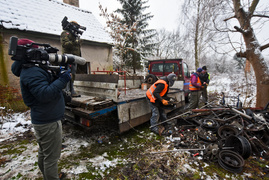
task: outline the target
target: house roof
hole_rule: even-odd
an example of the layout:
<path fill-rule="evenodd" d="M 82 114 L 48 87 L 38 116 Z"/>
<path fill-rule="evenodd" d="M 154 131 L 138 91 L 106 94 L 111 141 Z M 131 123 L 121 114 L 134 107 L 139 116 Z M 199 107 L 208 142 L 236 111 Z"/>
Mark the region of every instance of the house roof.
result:
<path fill-rule="evenodd" d="M 55 0 L 0 0 L 0 25 L 7 29 L 14 29 L 44 33 L 56 35 L 60 35 L 62 31 L 62 26 L 61 22 L 65 16 L 68 18 L 68 21 L 76 21 L 81 25 L 87 28 L 82 35 L 81 38 L 86 40 L 103 43 L 107 43 L 112 44 L 112 40 L 109 35 L 104 29 L 100 22 L 95 18 L 92 12 L 81 9 Z"/>

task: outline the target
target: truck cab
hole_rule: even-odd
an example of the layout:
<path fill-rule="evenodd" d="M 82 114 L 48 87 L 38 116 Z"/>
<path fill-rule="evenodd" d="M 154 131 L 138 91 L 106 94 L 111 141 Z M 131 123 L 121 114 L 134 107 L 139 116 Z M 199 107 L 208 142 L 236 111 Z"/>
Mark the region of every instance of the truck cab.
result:
<path fill-rule="evenodd" d="M 184 59 L 163 59 L 159 60 L 152 60 L 148 61 L 148 73 L 149 73 L 146 77 L 145 83 L 152 84 L 157 81 L 160 77 L 165 76 L 173 72 L 174 73 L 177 75 L 177 81 L 180 81 L 184 83 L 181 83 L 183 87 L 176 87 L 177 85 L 179 86 L 178 83 L 174 83 L 176 84 L 171 88 L 177 88 L 184 89 L 186 102 L 187 100 L 188 102 L 189 85 L 190 81 L 190 74 L 188 66 L 183 60 Z"/>

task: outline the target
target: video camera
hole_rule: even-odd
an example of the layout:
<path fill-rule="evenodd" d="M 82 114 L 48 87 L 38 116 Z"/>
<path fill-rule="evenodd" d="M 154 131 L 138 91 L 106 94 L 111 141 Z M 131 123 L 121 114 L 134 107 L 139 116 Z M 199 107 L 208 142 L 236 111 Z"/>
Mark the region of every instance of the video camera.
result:
<path fill-rule="evenodd" d="M 86 29 L 86 27 L 82 26 L 78 25 L 80 24 L 75 23 L 71 23 L 66 20 L 69 19 L 65 16 L 62 21 L 61 23 L 62 23 L 63 30 L 67 30 L 73 34 L 73 35 L 77 37 L 80 33 L 81 36 Z M 82 29 L 84 31 L 81 31 Z M 79 30 L 80 28 L 81 30 Z"/>
<path fill-rule="evenodd" d="M 27 63 L 36 63 L 41 65 L 45 65 L 49 66 L 51 62 L 52 63 L 57 63 L 55 64 L 59 65 L 63 66 L 67 64 L 71 64 L 75 63 L 80 65 L 84 65 L 87 61 L 83 58 L 75 55 L 70 54 L 58 55 L 57 53 L 58 49 L 54 47 L 52 47 L 48 44 L 33 43 L 25 45 L 18 45 L 18 38 L 13 36 L 10 39 L 9 45 L 8 54 L 12 56 L 11 59 L 17 61 L 24 61 Z M 44 48 L 35 48 L 32 46 L 37 45 L 38 47 L 42 46 Z"/>

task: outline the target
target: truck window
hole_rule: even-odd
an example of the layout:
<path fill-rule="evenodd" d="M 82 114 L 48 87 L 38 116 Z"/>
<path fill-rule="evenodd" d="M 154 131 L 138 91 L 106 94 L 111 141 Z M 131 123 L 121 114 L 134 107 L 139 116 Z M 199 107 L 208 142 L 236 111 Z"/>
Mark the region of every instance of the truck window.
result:
<path fill-rule="evenodd" d="M 171 72 L 178 73 L 179 69 L 178 64 L 176 63 L 168 63 L 162 64 L 164 63 L 159 63 L 157 64 L 152 64 L 152 66 L 151 70 L 154 74 L 154 72 L 157 73 L 157 72 L 160 73 L 166 72 L 170 73 Z"/>
<path fill-rule="evenodd" d="M 188 68 L 187 64 L 185 63 L 183 63 L 184 72 L 184 76 L 187 77 L 189 77 Z"/>
<path fill-rule="evenodd" d="M 163 64 L 153 64 L 152 67 L 152 72 L 163 72 Z"/>
<path fill-rule="evenodd" d="M 165 62 L 164 67 L 165 72 L 177 72 L 179 69 L 177 63 L 166 63 Z"/>

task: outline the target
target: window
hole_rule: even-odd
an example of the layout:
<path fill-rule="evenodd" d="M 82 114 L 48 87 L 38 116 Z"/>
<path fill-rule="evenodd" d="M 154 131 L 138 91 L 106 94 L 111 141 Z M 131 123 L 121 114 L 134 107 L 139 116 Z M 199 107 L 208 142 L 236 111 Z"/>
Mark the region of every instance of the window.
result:
<path fill-rule="evenodd" d="M 189 75 L 188 71 L 188 67 L 186 63 L 183 63 L 184 72 L 184 76 L 186 77 L 190 77 L 189 76 L 188 73 Z"/>
<path fill-rule="evenodd" d="M 168 63 L 162 64 L 164 63 L 161 63 L 157 64 L 153 64 L 152 67 L 152 72 L 163 72 L 164 69 L 164 72 L 178 72 L 179 68 L 178 69 L 178 64 L 176 63 Z"/>
<path fill-rule="evenodd" d="M 152 67 L 152 72 L 163 72 L 163 64 L 153 64 Z"/>
<path fill-rule="evenodd" d="M 179 70 L 178 67 L 177 63 L 166 63 L 164 66 L 165 72 L 177 72 Z"/>

